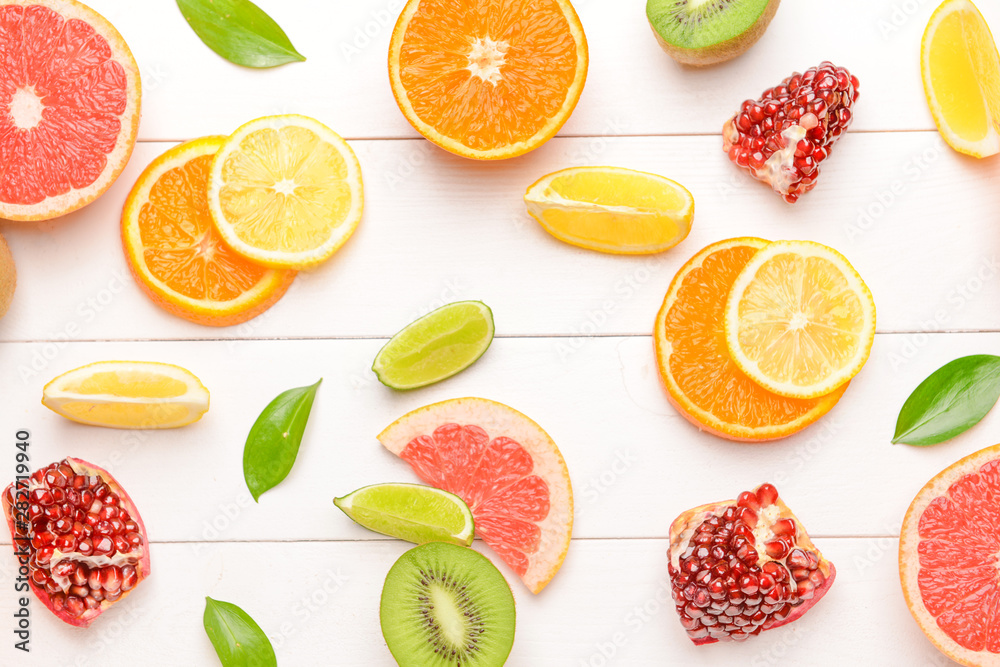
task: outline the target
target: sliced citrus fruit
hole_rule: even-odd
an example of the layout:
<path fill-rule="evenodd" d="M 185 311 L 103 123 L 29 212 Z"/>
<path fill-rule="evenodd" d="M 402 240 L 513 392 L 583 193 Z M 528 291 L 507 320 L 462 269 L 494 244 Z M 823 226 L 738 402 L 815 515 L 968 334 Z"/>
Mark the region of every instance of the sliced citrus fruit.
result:
<path fill-rule="evenodd" d="M 540 592 L 560 568 L 569 546 L 573 520 L 573 501 L 571 485 L 565 462 L 556 445 L 543 429 L 523 414 L 503 404 L 480 398 L 459 398 L 429 405 L 406 414 L 379 434 L 378 439 L 389 450 L 407 462 L 424 482 L 458 495 L 468 504 L 475 518 L 475 533 L 487 543 L 521 579 L 534 594 Z"/>
<path fill-rule="evenodd" d="M 212 218 L 223 239 L 238 253 L 256 262 L 276 268 L 299 269 L 314 266 L 327 259 L 348 240 L 359 224 L 363 207 L 363 189 L 360 165 L 352 149 L 339 135 L 315 119 L 297 115 L 260 117 L 243 125 L 225 142 L 214 159 L 209 179 L 208 200 Z"/>
<path fill-rule="evenodd" d="M 573 167 L 548 174 L 529 187 L 524 198 L 529 212 L 550 234 L 567 243 L 588 249 L 617 254 L 650 254 L 669 249 L 684 240 L 690 231 L 694 213 L 694 199 L 690 192 L 680 184 L 658 175 L 615 167 Z"/>
<path fill-rule="evenodd" d="M 969 0 L 947 0 L 935 10 L 925 30 L 921 44 L 921 70 L 926 98 L 932 114 L 942 136 L 955 150 L 977 157 L 985 157 L 1000 152 L 1000 56 L 988 25 L 976 6 Z"/>
<path fill-rule="evenodd" d="M 175 315 L 200 324 L 222 326 L 238 324 L 258 315 L 282 298 L 294 278 L 296 272 L 272 270 L 249 261 L 232 251 L 223 241 L 212 225 L 206 199 L 208 176 L 213 157 L 226 137 L 205 137 L 172 148 L 152 162 L 141 175 L 126 200 L 121 222 L 123 245 L 129 266 L 140 287 L 156 304 Z"/>
<path fill-rule="evenodd" d="M 425 386 L 453 376 L 477 361 L 490 346 L 494 333 L 492 311 L 484 303 L 477 301 L 463 301 L 445 305 L 414 321 L 392 337 L 376 356 L 372 368 L 381 382 L 394 389 L 403 390 Z"/>
<path fill-rule="evenodd" d="M 141 90 L 139 69 L 124 39 L 106 19 L 88 7 L 72 0 L 0 0 L 0 52 L 3 56 L 0 83 L 0 217 L 13 220 L 44 220 L 64 215 L 91 202 L 109 188 L 122 171 L 134 147 L 139 122 Z"/>
<path fill-rule="evenodd" d="M 671 283 L 657 317 L 654 332 L 654 343 L 659 372 L 669 400 L 684 417 L 700 428 L 726 439 L 748 441 L 777 439 L 796 433 L 824 415 L 839 401 L 846 385 L 826 396 L 804 400 L 786 398 L 768 391 L 748 378 L 730 358 L 726 344 L 723 321 L 726 298 L 736 277 L 751 258 L 769 242 L 756 238 L 735 238 L 708 245 L 681 268 Z"/>
<path fill-rule="evenodd" d="M 415 484 L 386 483 L 364 487 L 345 496 L 334 499 L 334 504 L 356 523 L 376 532 L 419 544 L 430 542 L 446 542 L 463 546 L 470 546 L 474 537 L 474 518 L 466 503 L 456 495 L 437 488 Z"/>
<path fill-rule="evenodd" d="M 181 427 L 199 420 L 209 407 L 209 392 L 196 376 L 186 369 L 174 365 L 155 362 L 127 361 L 105 361 L 90 364 L 67 372 L 55 378 L 44 387 L 42 404 L 66 418 L 84 424 L 125 429 L 160 429 Z"/>
<path fill-rule="evenodd" d="M 569 0 L 541 0 L 534 2 L 499 0 L 469 0 L 458 6 L 450 0 L 408 0 L 392 33 L 388 59 L 389 75 L 394 96 L 405 117 L 419 133 L 442 148 L 467 158 L 486 159 L 508 158 L 531 151 L 555 135 L 572 113 L 584 86 L 588 64 L 588 49 L 582 26 Z"/>
<path fill-rule="evenodd" d="M 735 280 L 726 304 L 724 323 L 727 344 L 731 358 L 746 375 L 769 391 L 792 398 L 815 398 L 832 392 L 855 376 L 867 361 L 874 339 L 876 317 L 874 300 L 867 286 L 845 257 L 830 247 L 807 241 L 780 241 L 768 244 L 750 259 Z"/>
<path fill-rule="evenodd" d="M 902 589 L 908 608 L 922 630 L 936 647 L 952 659 L 964 665 L 979 667 L 1000 665 L 1000 577 L 998 573 L 998 555 L 1000 551 L 1000 445 L 995 445 L 963 458 L 931 479 L 914 498 L 904 518 L 899 544 L 899 566 Z"/>

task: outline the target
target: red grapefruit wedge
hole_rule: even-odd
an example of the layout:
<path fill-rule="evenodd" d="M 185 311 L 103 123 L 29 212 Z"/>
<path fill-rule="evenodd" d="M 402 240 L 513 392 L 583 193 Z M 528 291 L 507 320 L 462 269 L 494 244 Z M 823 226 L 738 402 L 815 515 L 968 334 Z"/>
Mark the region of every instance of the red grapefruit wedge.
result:
<path fill-rule="evenodd" d="M 503 404 L 480 398 L 459 398 L 429 405 L 406 414 L 379 434 L 378 439 L 387 449 L 407 462 L 424 482 L 457 495 L 467 502 L 474 516 L 476 535 L 486 542 L 522 580 L 533 593 L 540 592 L 560 568 L 569 547 L 573 520 L 573 496 L 566 464 L 557 446 L 544 430 L 525 415 Z"/>
<path fill-rule="evenodd" d="M 1000 445 L 995 445 L 964 458 L 938 474 L 921 489 L 905 514 L 900 540 L 899 565 L 902 588 L 909 609 L 922 630 L 936 647 L 953 660 L 967 666 L 1000 667 L 1000 514 Z"/>
<path fill-rule="evenodd" d="M 88 7 L 73 0 L 0 0 L 0 217 L 12 220 L 43 220 L 62 216 L 95 200 L 117 179 L 131 155 L 139 123 L 141 88 L 138 67 L 124 39 L 108 21 Z"/>

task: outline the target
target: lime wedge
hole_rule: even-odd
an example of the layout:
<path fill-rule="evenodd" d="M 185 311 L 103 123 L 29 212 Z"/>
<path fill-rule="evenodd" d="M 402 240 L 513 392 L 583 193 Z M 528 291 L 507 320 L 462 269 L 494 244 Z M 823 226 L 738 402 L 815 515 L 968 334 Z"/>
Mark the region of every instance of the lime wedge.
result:
<path fill-rule="evenodd" d="M 455 375 L 475 362 L 489 347 L 494 335 L 494 324 L 491 309 L 480 301 L 462 301 L 443 306 L 416 320 L 394 335 L 377 354 L 372 369 L 383 384 L 397 390 L 406 390 L 425 386 Z"/>
<path fill-rule="evenodd" d="M 334 499 L 334 504 L 358 524 L 376 532 L 419 544 L 430 542 L 446 542 L 462 546 L 470 546 L 474 536 L 474 518 L 466 503 L 459 497 L 437 488 L 415 484 L 397 483 L 388 483 L 363 487 L 345 496 Z"/>

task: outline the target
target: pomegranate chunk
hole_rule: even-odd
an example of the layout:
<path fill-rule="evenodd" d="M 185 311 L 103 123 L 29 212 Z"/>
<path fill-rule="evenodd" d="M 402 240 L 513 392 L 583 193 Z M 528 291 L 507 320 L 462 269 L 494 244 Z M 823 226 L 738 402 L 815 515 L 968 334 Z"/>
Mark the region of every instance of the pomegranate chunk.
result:
<path fill-rule="evenodd" d="M 828 157 L 834 143 L 848 128 L 853 118 L 853 106 L 859 96 L 859 81 L 845 69 L 825 61 L 818 66 L 801 73 L 795 72 L 776 87 L 765 90 L 760 99 L 744 101 L 738 113 L 726 122 L 723 128 L 723 147 L 733 162 L 769 186 L 791 204 L 815 186 L 820 164 Z"/>
<path fill-rule="evenodd" d="M 824 595 L 833 582 L 836 574 L 833 564 L 824 559 L 794 515 L 780 499 L 774 485 L 764 484 L 753 491 L 743 492 L 736 500 L 702 506 L 685 512 L 674 521 L 670 529 L 669 571 L 673 596 L 682 626 L 696 645 L 725 640 L 741 641 L 766 630 L 790 623 L 801 616 Z"/>
<path fill-rule="evenodd" d="M 98 616 L 136 587 L 150 573 L 150 561 L 145 528 L 137 510 L 127 493 L 107 471 L 79 459 L 68 458 L 35 472 L 28 479 L 9 485 L 0 497 L 19 561 L 28 568 L 28 582 L 36 597 L 61 620 L 75 626 L 86 627 Z"/>

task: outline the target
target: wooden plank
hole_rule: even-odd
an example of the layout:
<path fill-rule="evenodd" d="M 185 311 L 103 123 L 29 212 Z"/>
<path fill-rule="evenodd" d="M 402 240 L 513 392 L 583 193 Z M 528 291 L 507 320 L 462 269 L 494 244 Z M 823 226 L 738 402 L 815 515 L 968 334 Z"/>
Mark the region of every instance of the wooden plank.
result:
<path fill-rule="evenodd" d="M 1000 283 L 996 253 L 988 240 L 996 237 L 993 212 L 1000 172 L 947 150 L 934 133 L 849 134 L 824 168 L 819 187 L 791 206 L 729 163 L 715 136 L 600 139 L 558 139 L 520 161 L 484 165 L 447 158 L 421 141 L 353 141 L 366 175 L 366 214 L 357 233 L 334 258 L 311 273 L 302 273 L 279 305 L 247 324 L 221 329 L 195 325 L 165 313 L 146 299 L 129 275 L 120 246 L 118 221 L 125 197 L 140 172 L 167 144 L 141 144 L 122 178 L 101 200 L 65 219 L 36 225 L 4 226 L 19 269 L 19 287 L 1 334 L 6 341 L 388 336 L 428 309 L 459 299 L 482 299 L 494 309 L 499 335 L 647 334 L 675 270 L 704 245 L 727 237 L 804 238 L 823 242 L 843 251 L 867 281 L 878 303 L 879 331 L 988 330 L 1000 327 Z M 521 193 L 535 178 L 557 169 L 580 164 L 612 164 L 665 174 L 691 189 L 697 202 L 694 229 L 688 239 L 672 251 L 645 257 L 614 256 L 573 248 L 550 237 L 526 214 Z M 72 279 L 57 267 L 73 267 Z"/>
<path fill-rule="evenodd" d="M 15 429 L 31 430 L 33 466 L 40 467 L 71 454 L 110 468 L 134 498 L 154 539 L 168 541 L 374 539 L 332 507 L 332 498 L 373 482 L 417 481 L 409 467 L 384 450 L 374 438 L 387 425 L 410 410 L 439 400 L 470 395 L 500 400 L 537 420 L 559 444 L 574 482 L 576 507 L 575 536 L 589 538 L 665 538 L 671 520 L 688 507 L 732 497 L 767 480 L 774 483 L 813 533 L 822 536 L 881 536 L 897 534 L 906 506 L 923 483 L 952 462 L 993 442 L 1000 414 L 990 414 L 980 426 L 946 444 L 924 449 L 889 445 L 898 410 L 911 390 L 932 370 L 957 356 L 1000 348 L 1000 334 L 940 334 L 928 336 L 879 335 L 871 360 L 837 407 L 818 424 L 786 440 L 760 445 L 734 443 L 697 431 L 668 404 L 658 378 L 649 337 L 582 339 L 577 349 L 566 347 L 574 341 L 558 338 L 500 339 L 474 367 L 449 380 L 415 392 L 397 393 L 381 385 L 368 369 L 381 340 L 216 342 L 77 343 L 66 348 L 27 381 L 0 385 L 0 404 L 10 406 L 5 421 L 11 438 Z M 181 429 L 162 431 L 121 431 L 82 426 L 59 417 L 38 403 L 43 385 L 58 373 L 101 359 L 138 359 L 174 362 L 197 374 L 212 392 L 212 409 L 199 423 Z M 280 391 L 314 382 L 324 376 L 296 465 L 287 479 L 254 505 L 244 484 L 241 461 L 245 437 L 259 412 Z M 34 346 L 8 343 L 1 347 L 8 369 L 30 363 Z M 5 478 L 13 478 L 13 455 L 0 461 Z"/>
<path fill-rule="evenodd" d="M 862 81 L 862 95 L 857 112 L 856 130 L 930 130 L 934 125 L 925 103 L 919 72 L 919 40 L 935 3 L 844 0 L 817 20 L 813 2 L 785 2 L 762 40 L 741 58 L 705 71 L 681 67 L 660 50 L 645 18 L 645 1 L 578 0 L 575 4 L 589 39 L 590 65 L 587 85 L 576 110 L 562 134 L 580 136 L 716 133 L 744 98 L 753 97 L 791 74 L 829 59 L 852 70 Z M 228 133 L 251 118 L 278 113 L 302 113 L 320 118 L 347 138 L 395 138 L 416 136 L 393 101 L 385 70 L 390 34 L 404 0 L 261 2 L 261 6 L 280 23 L 308 61 L 268 71 L 248 70 L 228 63 L 207 49 L 187 26 L 172 2 L 151 3 L 138 12 L 129 0 L 93 0 L 90 4 L 110 18 L 130 43 L 142 71 L 145 101 L 141 137 L 159 140 Z M 981 8 L 994 23 L 1000 18 L 1000 5 L 982 1 Z"/>
<path fill-rule="evenodd" d="M 943 665 L 947 663 L 920 632 L 907 611 L 898 584 L 895 539 L 817 539 L 817 544 L 838 567 L 838 577 L 826 598 L 793 625 L 767 632 L 745 643 L 694 647 L 683 633 L 670 602 L 666 571 L 666 540 L 575 540 L 562 570 L 543 593 L 533 597 L 517 580 L 511 582 L 517 605 L 517 636 L 507 666 L 565 665 L 569 667 L 624 665 L 700 664 L 707 667 L 741 665 L 752 667 L 801 664 L 833 667 L 861 659 L 867 664 Z M 394 663 L 379 632 L 378 603 L 384 576 L 395 559 L 408 547 L 402 542 L 382 541 L 372 543 L 330 542 L 196 544 L 152 544 L 153 573 L 132 595 L 84 631 L 61 623 L 34 601 L 31 605 L 31 664 L 210 665 L 216 659 L 201 622 L 205 595 L 239 604 L 252 615 L 270 637 L 280 664 L 352 667 L 388 667 Z M 27 660 L 6 641 L 0 648 L 0 660 L 12 665 Z M 14 575 L 10 557 L 0 560 L 0 584 L 9 591 Z M 0 617 L 10 619 L 15 607 L 12 595 L 0 595 Z"/>

